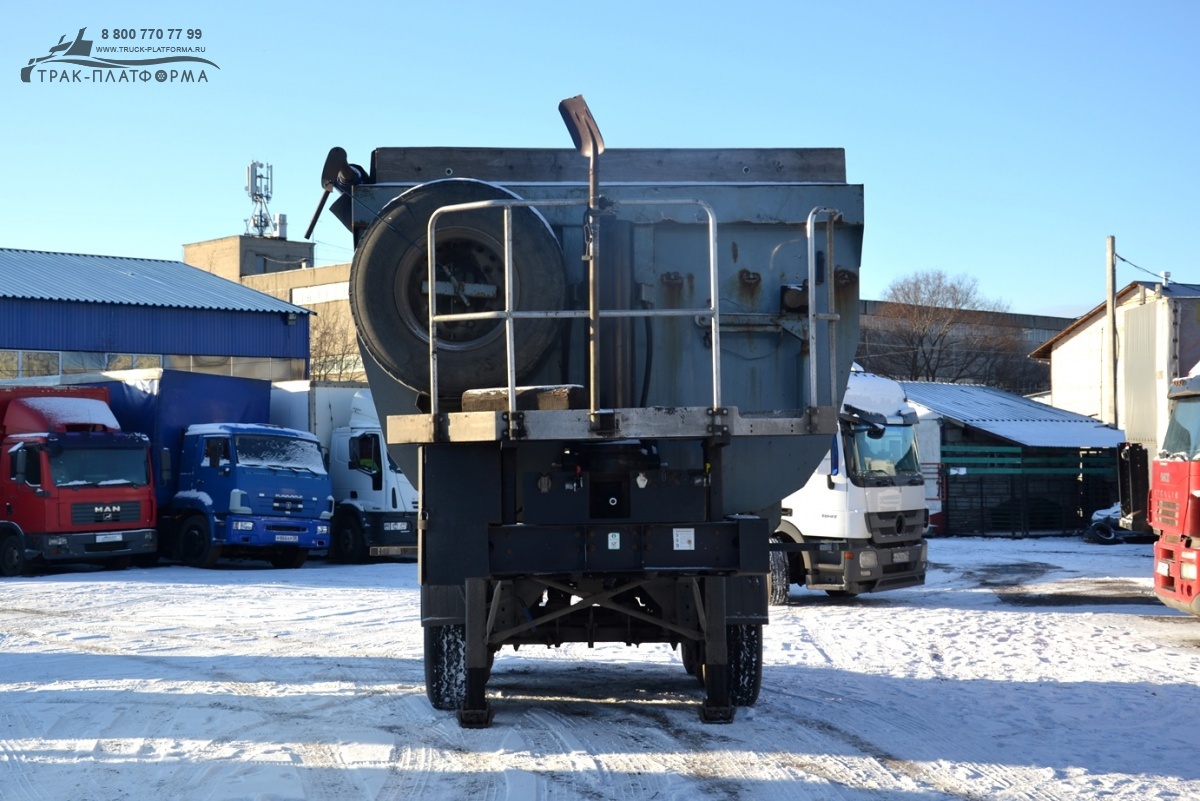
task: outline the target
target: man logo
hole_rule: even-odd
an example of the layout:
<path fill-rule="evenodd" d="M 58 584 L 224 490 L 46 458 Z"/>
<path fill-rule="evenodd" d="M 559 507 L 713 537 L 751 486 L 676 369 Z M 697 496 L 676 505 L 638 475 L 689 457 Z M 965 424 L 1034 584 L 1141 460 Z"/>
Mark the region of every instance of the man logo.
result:
<path fill-rule="evenodd" d="M 107 522 L 119 519 L 121 509 L 120 505 L 107 505 L 105 506 L 98 506 L 94 507 L 94 513 L 98 522 Z"/>

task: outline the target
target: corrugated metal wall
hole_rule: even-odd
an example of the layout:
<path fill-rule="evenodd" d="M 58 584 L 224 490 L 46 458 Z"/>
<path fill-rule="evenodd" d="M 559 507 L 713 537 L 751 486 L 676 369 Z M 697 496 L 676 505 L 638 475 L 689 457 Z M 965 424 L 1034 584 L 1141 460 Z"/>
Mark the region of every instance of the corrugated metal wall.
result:
<path fill-rule="evenodd" d="M 1158 415 L 1160 388 L 1158 380 L 1159 355 L 1163 350 L 1158 338 L 1159 316 L 1164 304 L 1152 302 L 1144 305 L 1127 307 L 1121 310 L 1123 327 L 1119 348 L 1120 408 L 1119 423 L 1126 435 L 1126 441 L 1142 444 L 1149 452 L 1157 452 L 1159 420 Z"/>
<path fill-rule="evenodd" d="M 309 328 L 307 315 L 299 315 L 290 325 L 284 313 L 162 308 L 143 306 L 14 299 L 2 299 L 0 303 L 0 349 L 30 349 L 239 356 L 266 356 L 284 358 L 307 358 L 309 354 Z"/>

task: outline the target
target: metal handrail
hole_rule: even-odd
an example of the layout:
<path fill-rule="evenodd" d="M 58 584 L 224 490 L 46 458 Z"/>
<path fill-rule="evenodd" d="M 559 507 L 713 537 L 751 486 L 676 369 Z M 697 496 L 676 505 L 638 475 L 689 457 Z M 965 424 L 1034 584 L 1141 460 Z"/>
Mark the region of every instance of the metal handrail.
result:
<path fill-rule="evenodd" d="M 837 405 L 834 401 L 837 382 L 837 371 L 835 327 L 841 316 L 833 311 L 836 304 L 834 292 L 833 225 L 843 215 L 836 209 L 816 206 L 808 214 L 806 226 L 808 280 L 808 331 L 811 409 L 820 407 L 818 376 L 817 326 L 816 321 L 828 321 L 829 407 Z M 826 214 L 826 313 L 816 311 L 816 259 L 815 242 L 813 234 L 817 216 Z"/>
<path fill-rule="evenodd" d="M 505 323 L 508 412 L 516 410 L 516 383 L 514 322 L 518 319 L 591 319 L 597 331 L 599 318 L 670 317 L 709 315 L 712 349 L 712 408 L 715 414 L 721 414 L 721 387 L 716 215 L 709 203 L 696 199 L 623 200 L 620 205 L 694 205 L 702 209 L 707 218 L 709 261 L 710 297 L 708 308 L 678 309 L 574 310 L 514 311 L 512 264 L 512 209 L 518 207 L 587 205 L 582 201 L 570 199 L 529 200 L 513 198 L 471 202 L 440 207 L 431 214 L 427 226 L 427 262 L 430 299 L 428 327 L 430 370 L 430 418 L 435 420 L 438 413 L 436 324 L 440 322 L 502 319 Z M 505 302 L 503 311 L 440 314 L 436 310 L 436 224 L 444 214 L 500 207 L 503 211 Z"/>

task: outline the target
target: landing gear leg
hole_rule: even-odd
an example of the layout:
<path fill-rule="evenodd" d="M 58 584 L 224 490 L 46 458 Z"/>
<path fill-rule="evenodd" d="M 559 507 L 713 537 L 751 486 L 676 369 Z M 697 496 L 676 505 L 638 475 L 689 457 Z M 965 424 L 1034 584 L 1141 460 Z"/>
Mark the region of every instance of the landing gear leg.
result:
<path fill-rule="evenodd" d="M 490 671 L 491 652 L 486 641 L 487 597 L 488 582 L 483 579 L 466 579 L 466 589 L 465 698 L 458 713 L 459 725 L 464 728 L 486 728 L 491 725 L 494 713 L 486 699 L 486 686 Z"/>
<path fill-rule="evenodd" d="M 704 682 L 707 696 L 700 710 L 701 720 L 706 723 L 732 723 L 735 710 L 730 697 L 729 684 L 726 612 L 726 583 L 723 577 L 705 578 L 705 615 Z"/>

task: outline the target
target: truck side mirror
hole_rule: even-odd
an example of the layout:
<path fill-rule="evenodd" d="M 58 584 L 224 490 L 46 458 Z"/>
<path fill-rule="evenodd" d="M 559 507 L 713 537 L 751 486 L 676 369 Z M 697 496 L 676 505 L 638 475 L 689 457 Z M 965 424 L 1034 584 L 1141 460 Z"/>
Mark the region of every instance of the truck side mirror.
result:
<path fill-rule="evenodd" d="M 173 473 L 172 466 L 171 454 L 169 449 L 165 448 L 160 450 L 159 473 L 159 478 L 162 483 L 167 484 L 170 482 Z"/>
<path fill-rule="evenodd" d="M 24 447 L 19 447 L 14 454 L 14 471 L 13 480 L 19 483 L 25 483 L 26 479 L 27 463 L 28 453 Z"/>

